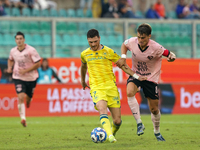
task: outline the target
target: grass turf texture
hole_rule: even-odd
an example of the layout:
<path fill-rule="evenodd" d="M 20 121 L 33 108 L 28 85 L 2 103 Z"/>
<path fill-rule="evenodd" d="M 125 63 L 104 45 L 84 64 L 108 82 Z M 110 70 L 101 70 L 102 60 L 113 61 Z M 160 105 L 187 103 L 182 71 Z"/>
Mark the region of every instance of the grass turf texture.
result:
<path fill-rule="evenodd" d="M 75 117 L 27 117 L 27 126 L 25 129 L 20 123 L 20 119 L 17 117 L 0 118 L 0 150 L 60 150 L 106 150 L 151 150 L 155 149 L 170 150 L 200 150 L 200 115 L 161 115 L 161 133 L 167 142 L 157 142 L 157 141 L 153 133 L 153 127 L 150 115 L 142 115 L 142 119 L 146 129 L 144 135 L 138 136 L 136 134 L 136 124 L 133 116 L 122 116 L 122 125 L 120 129 L 116 135 L 117 143 L 110 143 L 106 142 L 97 144 L 92 142 L 90 138 L 90 134 L 93 128 L 97 127 L 101 127 L 99 121 L 99 116 Z"/>

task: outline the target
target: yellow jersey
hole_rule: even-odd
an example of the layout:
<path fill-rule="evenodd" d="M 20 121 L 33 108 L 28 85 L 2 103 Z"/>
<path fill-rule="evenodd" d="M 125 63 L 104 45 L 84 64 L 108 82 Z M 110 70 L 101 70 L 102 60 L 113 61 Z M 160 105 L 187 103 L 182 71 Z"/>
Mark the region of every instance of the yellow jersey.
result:
<path fill-rule="evenodd" d="M 91 88 L 95 88 L 102 89 L 106 87 L 110 87 L 114 85 L 116 86 L 116 78 L 113 72 L 113 69 L 112 62 L 117 62 L 120 58 L 121 57 L 110 48 L 106 46 L 103 46 L 101 50 L 94 51 L 89 48 L 88 48 L 81 53 L 81 59 L 82 63 L 87 64 L 89 76 L 89 83 Z"/>

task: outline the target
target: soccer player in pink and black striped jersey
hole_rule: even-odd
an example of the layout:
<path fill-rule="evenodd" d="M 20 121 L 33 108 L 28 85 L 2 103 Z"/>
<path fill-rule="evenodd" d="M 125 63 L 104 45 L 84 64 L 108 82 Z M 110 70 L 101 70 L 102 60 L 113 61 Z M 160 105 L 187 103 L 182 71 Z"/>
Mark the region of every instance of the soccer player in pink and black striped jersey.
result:
<path fill-rule="evenodd" d="M 154 133 L 158 141 L 166 141 L 160 133 L 160 119 L 161 115 L 158 106 L 159 100 L 157 86 L 161 70 L 162 56 L 165 56 L 169 62 L 173 62 L 176 58 L 175 54 L 166 49 L 161 45 L 154 41 L 150 39 L 151 37 L 151 25 L 144 23 L 139 26 L 137 30 L 137 37 L 133 37 L 127 40 L 123 43 L 121 47 L 121 51 L 122 55 L 120 59 L 116 64 L 120 67 L 124 65 L 126 66 L 126 54 L 129 49 L 132 55 L 132 69 L 135 73 L 134 75 L 129 77 L 127 81 L 127 89 L 128 103 L 130 108 L 137 123 L 137 134 L 141 136 L 144 132 L 145 127 L 144 126 L 141 119 L 140 114 L 139 106 L 135 96 L 138 90 L 138 87 L 142 87 L 144 94 L 148 101 L 150 112 L 151 110 L 151 118 L 153 123 L 154 129 Z M 141 75 L 147 77 L 147 80 L 143 81 L 139 81 L 138 79 Z"/>
<path fill-rule="evenodd" d="M 26 126 L 25 107 L 24 102 L 25 96 L 26 98 L 26 107 L 28 108 L 30 107 L 30 103 L 32 99 L 33 93 L 36 86 L 36 81 L 38 77 L 38 75 L 37 68 L 40 67 L 40 59 L 41 59 L 38 53 L 34 48 L 29 45 L 24 43 L 25 41 L 25 37 L 23 33 L 21 32 L 17 32 L 15 37 L 15 41 L 17 45 L 17 46 L 11 49 L 8 61 L 8 67 L 7 72 L 9 73 L 13 73 L 12 76 L 13 80 L 15 84 L 15 88 L 18 96 L 18 108 L 21 119 L 21 123 L 25 128 Z"/>

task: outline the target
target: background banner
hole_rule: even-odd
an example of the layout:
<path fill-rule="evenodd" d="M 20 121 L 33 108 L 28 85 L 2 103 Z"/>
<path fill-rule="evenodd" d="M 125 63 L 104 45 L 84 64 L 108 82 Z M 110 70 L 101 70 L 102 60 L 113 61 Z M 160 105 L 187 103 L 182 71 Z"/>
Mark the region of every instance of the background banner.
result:
<path fill-rule="evenodd" d="M 94 109 L 92 100 L 90 96 L 89 89 L 83 90 L 80 84 L 52 84 L 50 85 L 37 85 L 30 108 L 26 109 L 27 116 L 58 116 L 91 115 L 98 115 L 97 111 Z M 177 84 L 159 84 L 160 96 L 160 109 L 162 114 L 166 113 L 179 114 L 200 114 L 200 85 L 195 83 L 185 84 Z M 15 92 L 14 84 L 0 84 L 0 116 L 19 116 L 17 108 L 17 96 Z M 122 115 L 131 115 L 131 112 L 127 103 L 126 90 L 126 84 L 118 84 L 118 88 L 120 93 Z M 149 113 L 147 102 L 142 93 L 143 92 L 138 92 L 136 96 L 137 99 L 140 104 L 141 113 Z"/>
<path fill-rule="evenodd" d="M 163 59 L 162 63 L 161 76 L 161 82 L 167 83 L 176 82 L 200 82 L 200 59 L 178 59 L 172 63 L 167 61 L 166 59 Z M 55 72 L 57 73 L 59 78 L 61 79 L 63 83 L 73 83 L 75 84 L 80 83 L 81 78 L 80 77 L 80 70 L 81 62 L 80 58 L 48 58 L 50 67 L 54 68 Z M 10 76 L 6 76 L 4 69 L 8 67 L 7 66 L 7 59 L 0 59 L 0 83 L 10 83 Z M 115 65 L 113 63 L 113 70 L 116 76 L 117 83 L 126 83 L 127 78 L 128 76 L 119 68 Z M 132 65 L 131 58 L 127 59 L 127 64 L 131 67 Z M 87 75 L 86 80 L 88 80 L 88 76 Z"/>

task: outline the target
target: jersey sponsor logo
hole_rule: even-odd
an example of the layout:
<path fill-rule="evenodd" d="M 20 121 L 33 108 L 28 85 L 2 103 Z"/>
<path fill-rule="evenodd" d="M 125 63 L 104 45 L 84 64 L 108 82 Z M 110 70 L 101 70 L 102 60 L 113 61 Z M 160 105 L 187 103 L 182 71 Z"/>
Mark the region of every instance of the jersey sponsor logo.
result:
<path fill-rule="evenodd" d="M 88 57 L 87 62 L 93 61 L 106 59 L 106 57 L 100 56 L 99 57 L 95 57 L 89 58 Z"/>
<path fill-rule="evenodd" d="M 146 57 L 150 60 L 153 59 L 153 56 L 148 56 Z"/>
<path fill-rule="evenodd" d="M 148 69 L 146 63 L 147 62 L 138 62 L 137 66 L 137 70 L 140 71 L 147 71 Z"/>
<path fill-rule="evenodd" d="M 135 72 L 140 75 L 145 76 L 151 75 L 151 73 L 141 73 L 138 71 Z"/>
<path fill-rule="evenodd" d="M 25 66 L 25 62 L 22 60 L 23 61 L 19 60 L 18 62 L 18 66 L 24 68 Z"/>

